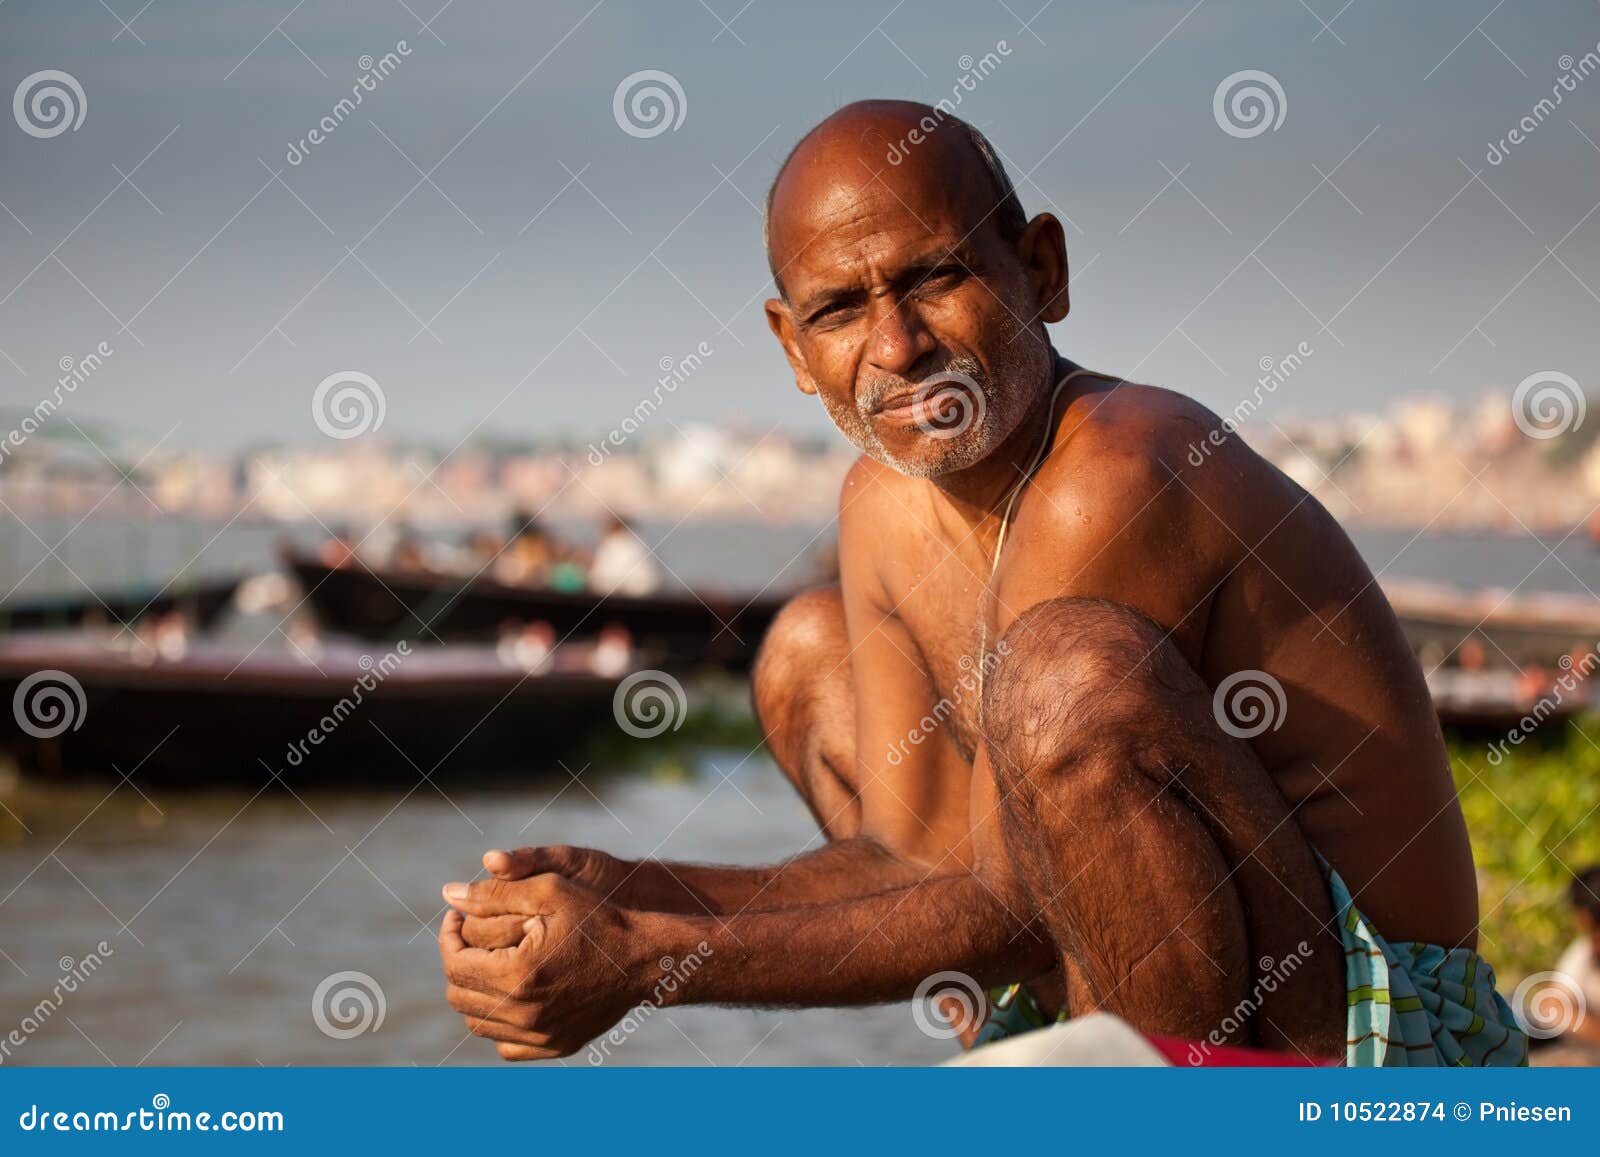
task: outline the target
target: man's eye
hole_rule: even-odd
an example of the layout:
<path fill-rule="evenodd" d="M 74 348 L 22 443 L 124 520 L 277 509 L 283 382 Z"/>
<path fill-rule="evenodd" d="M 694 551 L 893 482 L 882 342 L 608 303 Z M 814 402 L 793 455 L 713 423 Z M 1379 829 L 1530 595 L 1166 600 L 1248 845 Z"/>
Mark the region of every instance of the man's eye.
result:
<path fill-rule="evenodd" d="M 965 269 L 958 265 L 937 267 L 924 279 L 923 286 L 928 287 L 941 288 L 950 286 L 965 278 L 966 273 Z"/>
<path fill-rule="evenodd" d="M 851 309 L 848 305 L 841 303 L 827 306 L 813 313 L 808 319 L 808 324 L 812 326 L 825 326 L 831 324 L 837 324 L 847 319 Z"/>

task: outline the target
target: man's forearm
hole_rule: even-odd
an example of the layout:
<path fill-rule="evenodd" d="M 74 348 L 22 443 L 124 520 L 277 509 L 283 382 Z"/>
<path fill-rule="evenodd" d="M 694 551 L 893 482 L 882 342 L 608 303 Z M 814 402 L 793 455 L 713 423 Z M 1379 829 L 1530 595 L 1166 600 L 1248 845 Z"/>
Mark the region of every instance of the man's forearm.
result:
<path fill-rule="evenodd" d="M 698 956 L 692 977 L 675 986 L 672 1002 L 770 1006 L 850 1006 L 905 999 L 932 973 L 958 969 L 985 986 L 1032 978 L 1050 970 L 1056 962 L 1048 940 L 1013 903 L 1005 903 L 976 876 L 964 871 L 855 899 L 762 912 L 750 911 L 724 918 L 655 912 L 631 914 L 642 963 L 667 955 L 682 963 Z"/>
<path fill-rule="evenodd" d="M 899 859 L 875 840 L 861 838 L 835 842 L 780 864 L 763 867 L 736 867 L 647 860 L 638 863 L 626 884 L 614 898 L 629 907 L 690 915 L 720 915 L 777 910 L 849 900 L 909 885 L 928 877 L 928 869 Z"/>

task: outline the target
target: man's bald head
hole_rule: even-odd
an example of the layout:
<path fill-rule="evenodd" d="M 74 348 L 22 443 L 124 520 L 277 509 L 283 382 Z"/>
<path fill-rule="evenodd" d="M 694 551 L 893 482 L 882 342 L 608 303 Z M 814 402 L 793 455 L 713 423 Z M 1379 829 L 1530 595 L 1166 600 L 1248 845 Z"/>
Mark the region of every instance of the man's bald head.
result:
<path fill-rule="evenodd" d="M 943 109 L 916 102 L 866 99 L 842 107 L 805 134 L 784 159 L 767 193 L 763 236 L 771 272 L 780 294 L 785 293 L 780 276 L 782 264 L 774 247 L 775 220 L 788 206 L 789 194 L 814 195 L 819 179 L 845 183 L 923 181 L 937 187 L 961 189 L 970 205 L 972 230 L 991 222 L 1006 240 L 1017 240 L 1028 222 L 1011 180 L 993 146 L 975 127 Z"/>
<path fill-rule="evenodd" d="M 1050 383 L 1055 359 L 1045 327 L 1068 310 L 1065 239 L 1058 221 L 1047 212 L 1027 220 L 997 155 L 980 133 L 943 109 L 905 102 L 872 101 L 845 106 L 806 135 L 787 158 L 768 197 L 768 257 L 780 296 L 765 303 L 768 322 L 791 364 L 799 390 L 817 396 L 837 427 L 863 452 L 908 476 L 930 478 L 956 474 L 990 457 L 1015 430 Z"/>

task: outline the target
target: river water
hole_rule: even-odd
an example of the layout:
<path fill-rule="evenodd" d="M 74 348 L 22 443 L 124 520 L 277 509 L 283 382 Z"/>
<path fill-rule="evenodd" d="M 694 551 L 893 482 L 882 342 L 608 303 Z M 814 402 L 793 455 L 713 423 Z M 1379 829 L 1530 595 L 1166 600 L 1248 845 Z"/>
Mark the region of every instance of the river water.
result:
<path fill-rule="evenodd" d="M 571 777 L 558 767 L 531 770 L 529 783 L 490 788 L 443 785 L 358 794 L 170 793 L 144 800 L 132 786 L 85 786 L 18 809 L 33 833 L 0 853 L 0 1039 L 29 1018 L 65 972 L 79 972 L 102 940 L 111 951 L 20 1046 L 0 1055 L 7 1064 L 460 1065 L 500 1063 L 490 1044 L 469 1035 L 445 1003 L 436 943 L 442 883 L 481 874 L 476 858 L 487 847 L 558 843 L 597 845 L 621 854 L 759 864 L 804 848 L 814 835 L 810 817 L 764 755 L 728 750 L 673 774 Z M 717 1065 L 928 1063 L 950 1054 L 953 1046 L 920 1033 L 909 1005 L 844 1011 L 760 1011 L 683 1007 L 654 1012 L 603 1063 Z M 337 1034 L 376 1022 L 377 994 L 382 993 L 382 1024 L 343 1038 L 319 1028 L 315 1000 L 319 984 L 342 972 L 366 976 L 331 985 L 366 991 L 374 1015 L 340 1024 L 323 999 L 324 1020 Z M 589 1064 L 582 1052 L 566 1064 Z"/>
<path fill-rule="evenodd" d="M 442 883 L 476 874 L 478 853 L 489 847 L 547 843 L 591 844 L 622 854 L 747 864 L 769 862 L 815 843 L 811 820 L 763 753 L 732 750 L 681 758 L 656 773 L 577 768 L 578 778 L 534 755 L 524 782 L 419 784 L 414 788 L 288 793 L 233 787 L 206 792 L 140 789 L 113 776 L 58 789 L 0 782 L 0 857 L 0 1064 L 498 1064 L 498 1059 L 445 1005 L 435 943 Z M 682 1008 L 652 1014 L 605 1062 L 627 1064 L 922 1064 L 950 1054 L 952 1046 L 921 1033 L 908 1005 L 850 1011 L 764 1011 Z M 71 590 L 77 580 L 110 585 L 166 577 L 200 551 L 195 570 L 214 574 L 269 567 L 281 528 L 244 525 L 205 545 L 215 527 L 181 527 L 145 537 L 74 532 L 57 559 L 40 560 L 21 536 L 0 557 L 0 583 L 23 594 Z M 1387 531 L 1355 535 L 1370 564 L 1397 576 L 1536 590 L 1600 590 L 1600 560 L 1585 541 L 1462 535 L 1421 537 Z M 782 586 L 797 583 L 820 542 L 813 528 L 722 528 L 644 528 L 673 571 L 688 581 L 757 586 L 780 573 Z M 351 1033 L 316 1007 L 318 987 L 361 988 L 374 1011 L 363 1031 Z M 94 955 L 98 970 L 55 1000 L 59 978 L 81 973 Z"/>

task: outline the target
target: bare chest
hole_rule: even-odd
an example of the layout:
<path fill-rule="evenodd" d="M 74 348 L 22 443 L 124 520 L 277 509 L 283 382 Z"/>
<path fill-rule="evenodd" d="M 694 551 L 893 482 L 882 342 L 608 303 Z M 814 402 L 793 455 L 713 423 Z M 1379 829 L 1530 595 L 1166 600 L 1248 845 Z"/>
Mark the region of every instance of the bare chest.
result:
<path fill-rule="evenodd" d="M 987 567 L 965 557 L 950 557 L 906 581 L 899 594 L 898 614 L 916 643 L 930 679 L 928 714 L 923 723 L 943 729 L 966 760 L 972 761 L 979 741 L 980 706 L 984 677 L 994 664 L 988 654 L 995 645 L 995 608 L 987 587 Z"/>

